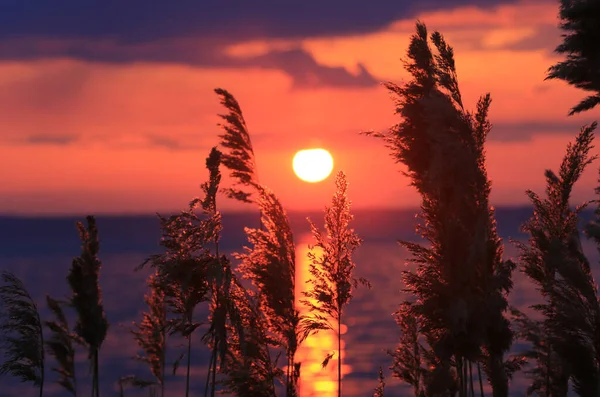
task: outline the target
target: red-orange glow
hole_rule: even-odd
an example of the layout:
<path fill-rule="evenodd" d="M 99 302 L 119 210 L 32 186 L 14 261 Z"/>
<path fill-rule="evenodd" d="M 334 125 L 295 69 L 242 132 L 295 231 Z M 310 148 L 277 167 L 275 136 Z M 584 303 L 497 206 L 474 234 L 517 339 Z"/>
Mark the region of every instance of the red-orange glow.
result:
<path fill-rule="evenodd" d="M 338 357 L 337 353 L 338 343 L 336 332 L 329 330 L 320 332 L 307 338 L 297 351 L 296 361 L 301 363 L 300 397 L 335 397 L 337 393 L 337 361 Z M 296 254 L 297 265 L 296 270 L 296 304 L 301 314 L 308 314 L 307 308 L 299 301 L 304 298 L 301 292 L 306 290 L 306 282 L 310 278 L 308 254 L 308 245 L 312 243 L 312 236 L 308 234 L 300 237 Z M 337 352 L 324 369 L 321 364 L 324 358 L 331 352 Z M 351 372 L 350 366 L 342 364 L 342 376 Z M 332 327 L 337 328 L 336 319 L 331 319 Z M 342 324 L 342 333 L 347 332 L 347 326 Z M 342 340 L 342 352 L 344 349 L 344 341 Z"/>
<path fill-rule="evenodd" d="M 204 159 L 211 147 L 218 143 L 220 106 L 212 88 L 225 87 L 239 100 L 253 140 L 260 180 L 276 192 L 288 210 L 321 208 L 329 199 L 332 189 L 326 184 L 307 184 L 297 179 L 288 163 L 299 147 L 326 147 L 335 159 L 334 172 L 342 170 L 347 174 L 355 208 L 376 207 L 405 207 L 418 205 L 419 199 L 381 141 L 359 135 L 360 130 L 381 130 L 399 121 L 387 91 L 379 86 L 356 88 L 296 88 L 290 76 L 275 69 L 248 68 L 238 69 L 199 68 L 163 63 L 104 64 L 62 59 L 11 62 L 0 62 L 0 169 L 0 209 L 11 212 L 149 212 L 180 208 L 199 192 L 198 186 L 205 179 Z M 556 4 L 523 1 L 484 10 L 473 6 L 418 15 L 431 30 L 439 29 L 455 49 L 458 76 L 466 108 L 473 109 L 479 96 L 490 91 L 493 100 L 489 117 L 494 125 L 487 148 L 489 177 L 493 180 L 492 201 L 497 205 L 527 203 L 524 189 L 543 189 L 543 170 L 557 166 L 571 137 L 594 115 L 566 116 L 568 109 L 583 97 L 582 92 L 559 81 L 544 81 L 546 69 L 558 59 L 551 51 L 560 34 L 544 34 L 556 24 Z M 414 26 L 414 18 L 394 22 L 386 29 L 368 34 L 303 39 L 241 42 L 226 49 L 227 54 L 240 58 L 301 46 L 321 65 L 344 68 L 357 75 L 362 64 L 377 80 L 402 83 L 407 77 L 399 58 L 403 57 Z M 590 167 L 576 188 L 574 200 L 592 199 L 596 176 L 595 167 Z M 238 203 L 221 200 L 221 209 L 244 209 Z M 183 39 L 173 45 L 194 47 L 192 42 Z M 517 47 L 522 40 L 528 40 L 530 47 Z M 528 130 L 531 123 L 538 126 L 535 132 Z"/>

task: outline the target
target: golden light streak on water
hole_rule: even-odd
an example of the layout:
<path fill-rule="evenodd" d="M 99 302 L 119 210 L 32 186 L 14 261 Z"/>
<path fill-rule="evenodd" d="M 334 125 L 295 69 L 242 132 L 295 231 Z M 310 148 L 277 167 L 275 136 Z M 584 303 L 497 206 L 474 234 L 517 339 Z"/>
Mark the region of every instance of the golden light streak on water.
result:
<path fill-rule="evenodd" d="M 337 397 L 337 389 L 338 341 L 336 332 L 329 330 L 322 330 L 318 334 L 310 336 L 305 340 L 296 353 L 296 361 L 301 363 L 301 373 L 299 387 L 299 397 Z M 300 236 L 296 249 L 296 304 L 301 314 L 308 314 L 308 309 L 298 301 L 305 298 L 301 291 L 306 291 L 309 286 L 306 282 L 310 279 L 308 252 L 308 245 L 314 243 L 310 234 Z M 325 368 L 322 368 L 322 363 L 326 356 L 332 352 L 336 353 Z M 342 365 L 342 375 L 350 373 L 350 366 Z M 342 323 L 342 335 L 348 328 Z M 342 359 L 344 359 L 344 343 L 342 339 Z M 333 318 L 330 323 L 337 328 L 337 323 Z"/>

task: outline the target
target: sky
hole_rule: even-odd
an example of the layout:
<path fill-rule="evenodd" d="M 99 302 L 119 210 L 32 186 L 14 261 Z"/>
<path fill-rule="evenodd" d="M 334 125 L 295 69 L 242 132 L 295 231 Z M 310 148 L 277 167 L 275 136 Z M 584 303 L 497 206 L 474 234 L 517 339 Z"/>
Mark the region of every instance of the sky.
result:
<path fill-rule="evenodd" d="M 0 214 L 149 213 L 181 209 L 200 192 L 199 185 L 206 179 L 205 158 L 219 140 L 218 114 L 223 112 L 213 88 L 225 88 L 239 100 L 253 140 L 260 181 L 271 188 L 289 210 L 317 210 L 327 205 L 334 190 L 333 177 L 315 185 L 301 181 L 292 172 L 292 158 L 297 150 L 322 146 L 334 156 L 334 173 L 342 169 L 350 182 L 349 194 L 355 208 L 402 208 L 419 206 L 419 197 L 380 140 L 358 134 L 366 130 L 383 131 L 398 121 L 391 98 L 381 82 L 404 82 L 408 76 L 401 64 L 417 18 L 427 24 L 429 31 L 439 30 L 454 48 L 460 87 L 467 108 L 474 109 L 479 96 L 490 91 L 493 101 L 489 117 L 494 126 L 487 143 L 488 174 L 492 181 L 492 205 L 526 205 L 526 188 L 543 193 L 545 168 L 557 169 L 567 146 L 582 126 L 598 118 L 598 109 L 568 118 L 567 113 L 585 94 L 561 81 L 544 81 L 546 69 L 562 58 L 552 52 L 560 40 L 557 0 L 375 0 L 368 2 L 352 0 L 255 0 L 203 1 L 181 0 L 176 3 L 114 0 L 90 1 L 3 0 L 0 4 Z M 593 163 L 575 188 L 574 201 L 593 200 L 599 164 Z M 249 208 L 221 197 L 219 207 L 230 211 Z"/>

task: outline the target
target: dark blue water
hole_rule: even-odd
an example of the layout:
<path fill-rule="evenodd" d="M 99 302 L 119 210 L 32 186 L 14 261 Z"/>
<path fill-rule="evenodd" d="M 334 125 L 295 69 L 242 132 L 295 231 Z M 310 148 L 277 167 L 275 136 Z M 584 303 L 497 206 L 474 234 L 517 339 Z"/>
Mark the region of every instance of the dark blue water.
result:
<path fill-rule="evenodd" d="M 399 333 L 391 313 L 404 298 L 400 273 L 405 267 L 406 253 L 396 240 L 417 240 L 414 230 L 416 224 L 415 211 L 374 211 L 355 211 L 354 228 L 365 241 L 356 254 L 356 276 L 368 278 L 374 286 L 373 290 L 359 289 L 348 309 L 345 323 L 349 328 L 343 338 L 346 347 L 344 351 L 348 372 L 344 378 L 344 395 L 348 397 L 373 395 L 379 366 L 386 369 L 391 364 L 384 350 L 394 348 Z M 160 229 L 156 216 L 97 216 L 101 242 L 100 258 L 103 262 L 101 281 L 104 303 L 111 326 L 100 356 L 101 391 L 103 396 L 118 396 L 118 377 L 133 374 L 150 377 L 145 365 L 131 359 L 138 351 L 128 330 L 132 321 L 140 319 L 140 313 L 144 309 L 143 296 L 146 291 L 145 280 L 151 270 L 133 272 L 134 268 L 151 254 L 159 252 Z M 39 218 L 0 217 L 0 268 L 12 271 L 22 279 L 40 307 L 44 318 L 50 318 L 45 306 L 45 294 L 60 298 L 68 294 L 66 277 L 72 258 L 79 255 L 80 244 L 74 223 L 82 217 Z M 498 208 L 497 213 L 499 233 L 505 240 L 505 256 L 514 258 L 517 252 L 507 238 L 524 239 L 518 228 L 532 213 L 528 208 Z M 224 215 L 223 249 L 229 252 L 240 251 L 245 241 L 243 226 L 257 227 L 259 214 L 253 213 Z M 194 397 L 203 394 L 208 352 L 197 342 L 192 357 L 192 388 Z M 512 305 L 523 308 L 538 301 L 537 293 L 522 275 L 515 274 L 515 290 L 510 297 Z M 290 213 L 298 249 L 311 242 L 306 216 L 321 223 L 322 213 Z M 37 392 L 31 385 L 22 385 L 7 376 L 0 377 L 0 397 L 18 397 L 37 396 Z M 89 377 L 85 351 L 78 354 L 78 395 L 89 396 Z M 184 367 L 167 379 L 167 396 L 182 396 L 184 387 Z M 391 378 L 387 369 L 386 390 L 390 396 L 412 395 L 410 391 Z M 55 383 L 55 374 L 50 372 L 45 395 L 54 397 L 67 396 Z M 168 358 L 171 362 L 184 349 L 182 340 L 170 340 Z M 512 395 L 523 395 L 527 382 L 520 374 L 511 385 Z M 593 264 L 598 264 L 597 249 L 589 242 L 584 240 L 584 249 Z M 126 389 L 125 396 L 147 396 L 146 392 Z M 592 216 L 588 211 L 583 218 Z"/>

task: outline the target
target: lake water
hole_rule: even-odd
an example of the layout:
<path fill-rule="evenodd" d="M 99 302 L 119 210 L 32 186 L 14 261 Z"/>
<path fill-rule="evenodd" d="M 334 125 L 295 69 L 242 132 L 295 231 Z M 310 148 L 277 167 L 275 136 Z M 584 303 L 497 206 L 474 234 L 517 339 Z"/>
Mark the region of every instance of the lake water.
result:
<path fill-rule="evenodd" d="M 385 349 L 393 349 L 399 336 L 392 314 L 404 297 L 399 273 L 405 269 L 406 251 L 395 242 L 399 239 L 414 240 L 415 211 L 356 211 L 354 227 L 365 241 L 355 255 L 357 277 L 367 277 L 374 289 L 358 288 L 343 321 L 343 393 L 345 397 L 370 396 L 377 383 L 378 368 L 382 365 L 386 378 L 386 396 L 412 396 L 412 391 L 390 376 L 390 361 Z M 146 291 L 145 280 L 151 270 L 133 271 L 148 255 L 161 252 L 158 244 L 160 233 L 158 220 L 152 216 L 135 216 L 123 217 L 97 216 L 101 245 L 100 257 L 103 262 L 101 281 L 105 308 L 111 325 L 100 355 L 101 396 L 118 396 L 118 377 L 133 374 L 145 376 L 149 374 L 143 364 L 130 359 L 138 352 L 128 329 L 133 320 L 138 320 L 144 307 L 143 296 Z M 40 307 L 44 318 L 50 318 L 45 306 L 45 293 L 59 299 L 68 293 L 66 276 L 73 257 L 79 255 L 79 242 L 74 223 L 82 218 L 22 218 L 0 217 L 0 268 L 12 271 L 22 279 Z M 337 336 L 324 333 L 306 342 L 298 353 L 298 359 L 302 361 L 302 397 L 335 395 L 337 362 L 333 359 L 327 368 L 321 369 L 319 364 L 327 353 L 336 349 Z M 514 258 L 517 252 L 507 238 L 524 239 L 518 227 L 531 213 L 527 208 L 516 209 L 500 208 L 497 212 L 499 231 L 505 242 L 505 258 Z M 296 240 L 298 267 L 298 285 L 307 274 L 306 251 L 311 239 L 305 217 L 318 221 L 322 218 L 322 213 L 291 213 L 290 217 Z M 243 226 L 257 226 L 258 214 L 224 215 L 223 247 L 229 252 L 239 251 L 244 243 Z M 209 353 L 197 338 L 192 356 L 192 396 L 203 395 Z M 522 309 L 538 301 L 537 293 L 520 273 L 514 273 L 515 288 L 510 298 L 510 303 Z M 0 377 L 0 397 L 20 397 L 37 396 L 37 391 L 31 385 L 22 385 L 8 377 Z M 78 395 L 89 396 L 89 376 L 85 351 L 78 354 Z M 175 376 L 168 376 L 166 383 L 166 396 L 183 396 L 185 372 L 183 366 Z M 50 397 L 68 396 L 54 383 L 56 375 L 50 372 L 44 395 Z M 584 249 L 598 276 L 598 254 L 594 245 L 584 239 Z M 528 382 L 518 373 L 511 385 L 511 395 L 522 396 Z M 184 349 L 182 340 L 173 339 L 169 344 L 168 360 L 172 362 Z M 124 396 L 148 396 L 146 392 L 127 389 Z"/>

